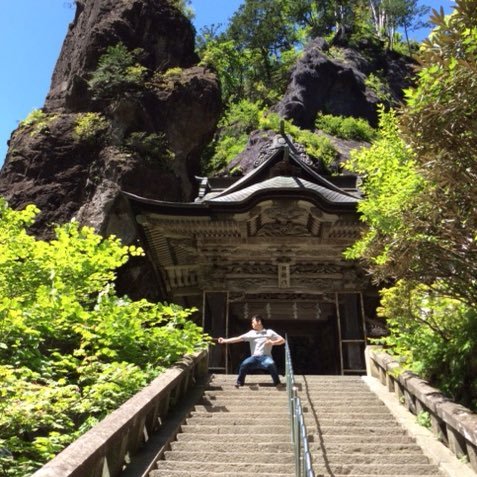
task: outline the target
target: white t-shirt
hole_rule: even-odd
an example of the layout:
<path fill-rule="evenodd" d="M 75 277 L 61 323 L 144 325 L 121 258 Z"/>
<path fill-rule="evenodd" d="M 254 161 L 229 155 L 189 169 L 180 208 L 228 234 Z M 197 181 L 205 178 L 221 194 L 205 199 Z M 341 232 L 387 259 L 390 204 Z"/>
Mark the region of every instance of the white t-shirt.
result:
<path fill-rule="evenodd" d="M 251 330 L 244 334 L 239 337 L 243 340 L 249 342 L 250 346 L 251 355 L 260 356 L 266 355 L 267 356 L 271 356 L 272 346 L 271 344 L 265 344 L 268 339 L 276 340 L 282 338 L 277 333 L 270 329 L 264 329 L 260 331 Z"/>

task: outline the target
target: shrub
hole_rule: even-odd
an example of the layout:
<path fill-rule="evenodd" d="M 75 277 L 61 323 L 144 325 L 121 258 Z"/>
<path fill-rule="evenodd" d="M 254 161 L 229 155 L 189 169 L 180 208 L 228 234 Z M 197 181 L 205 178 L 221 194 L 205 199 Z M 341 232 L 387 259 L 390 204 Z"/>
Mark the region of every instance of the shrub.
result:
<path fill-rule="evenodd" d="M 363 140 L 364 141 L 371 142 L 376 136 L 376 132 L 365 119 L 359 118 L 319 114 L 315 122 L 315 127 L 331 135 L 345 139 Z"/>
<path fill-rule="evenodd" d="M 142 50 L 138 48 L 130 52 L 123 43 L 118 43 L 117 45 L 108 47 L 105 54 L 100 57 L 97 68 L 92 74 L 91 78 L 88 83 L 95 97 L 102 98 L 113 98 L 128 90 L 135 89 L 143 86 L 145 78 L 147 72 L 147 68 L 139 64 L 137 59 Z"/>
<path fill-rule="evenodd" d="M 137 131 L 132 133 L 126 138 L 125 143 L 126 148 L 137 153 L 148 162 L 160 163 L 164 166 L 174 159 L 174 153 L 169 148 L 168 142 L 164 133 L 150 133 Z"/>
<path fill-rule="evenodd" d="M 244 150 L 248 141 L 248 135 L 254 130 L 258 128 L 261 111 L 261 107 L 259 102 L 253 102 L 246 100 L 242 100 L 237 103 L 232 103 L 227 111 L 218 124 L 219 131 L 215 138 L 211 148 L 212 151 L 204 168 L 209 172 L 219 171 L 228 165 L 238 154 Z"/>
<path fill-rule="evenodd" d="M 33 135 L 46 131 L 50 122 L 56 118 L 56 115 L 51 115 L 46 113 L 40 109 L 33 109 L 27 116 L 24 120 L 20 122 L 20 127 L 32 127 L 31 135 Z"/>
<path fill-rule="evenodd" d="M 285 120 L 285 132 L 291 136 L 295 142 L 303 145 L 308 155 L 312 158 L 321 160 L 330 167 L 337 156 L 337 152 L 331 141 L 323 135 L 316 134 L 311 131 L 301 129 L 290 122 Z M 261 116 L 259 121 L 260 127 L 266 130 L 280 131 L 280 123 L 282 120 L 278 114 L 274 113 L 263 113 Z"/>
<path fill-rule="evenodd" d="M 371 72 L 367 77 L 365 81 L 366 87 L 372 90 L 376 95 L 380 101 L 387 103 L 392 100 L 392 96 L 389 88 L 384 80 L 379 76 Z"/>
<path fill-rule="evenodd" d="M 86 113 L 80 113 L 77 117 L 75 122 L 74 131 L 75 136 L 79 139 L 88 142 L 92 142 L 98 139 L 99 135 L 105 131 L 108 126 L 108 123 L 104 116 L 99 113 L 90 112 Z"/>
<path fill-rule="evenodd" d="M 477 409 L 477 385 L 475 381 L 477 338 L 477 316 L 475 310 L 458 300 L 446 296 L 445 285 L 437 283 L 430 286 L 399 279 L 396 285 L 382 291 L 382 306 L 378 311 L 381 316 L 385 316 L 390 335 L 378 341 L 389 347 L 392 352 L 405 359 L 404 365 L 432 383 L 453 399 L 473 409 Z"/>
<path fill-rule="evenodd" d="M 144 386 L 148 382 L 183 355 L 204 347 L 208 339 L 189 317 L 193 311 L 175 305 L 157 304 L 117 296 L 113 285 L 117 269 L 128 261 L 129 256 L 141 255 L 142 251 L 134 246 L 124 247 L 116 237 L 102 238 L 89 227 L 81 227 L 75 222 L 56 227 L 54 239 L 48 242 L 36 239 L 26 232 L 38 211 L 33 205 L 21 211 L 13 211 L 0 199 L 0 377 L 0 475 L 7 477 L 23 477 L 31 474 L 46 461 Z"/>

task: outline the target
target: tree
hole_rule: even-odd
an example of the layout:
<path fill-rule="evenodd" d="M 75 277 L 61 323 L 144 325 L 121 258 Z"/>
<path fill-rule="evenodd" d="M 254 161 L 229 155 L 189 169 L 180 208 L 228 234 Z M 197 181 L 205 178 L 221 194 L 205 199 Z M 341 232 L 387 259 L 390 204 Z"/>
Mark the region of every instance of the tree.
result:
<path fill-rule="evenodd" d="M 366 197 L 360 205 L 364 220 L 370 227 L 363 238 L 347 254 L 362 258 L 378 281 L 391 287 L 383 291 L 382 315 L 388 318 L 391 334 L 385 342 L 398 352 L 407 355 L 415 369 L 441 385 L 455 397 L 475 407 L 476 400 L 477 350 L 477 214 L 475 206 L 477 199 L 477 114 L 475 107 L 477 100 L 477 0 L 458 0 L 454 13 L 446 17 L 442 11 L 434 11 L 431 20 L 437 26 L 421 50 L 421 68 L 418 74 L 417 87 L 408 91 L 406 106 L 394 120 L 395 127 L 391 130 L 384 123 L 381 130 L 381 143 L 355 155 L 353 165 L 364 176 Z M 399 159 L 397 168 L 392 167 L 394 155 Z"/>
<path fill-rule="evenodd" d="M 226 34 L 227 39 L 232 39 L 239 51 L 249 50 L 258 52 L 260 57 L 260 74 L 264 76 L 266 86 L 272 86 L 272 78 L 274 58 L 279 58 L 282 52 L 293 47 L 296 41 L 294 24 L 286 21 L 283 6 L 283 0 L 245 0 L 231 19 Z"/>
<path fill-rule="evenodd" d="M 14 212 L 0 197 L 0 382 L 0 470 L 5 477 L 19 477 L 30 474 L 109 412 L 139 390 L 166 367 L 183 355 L 204 346 L 207 341 L 200 328 L 188 318 L 193 310 L 184 310 L 174 305 L 153 304 L 144 300 L 134 301 L 116 295 L 114 285 L 116 269 L 127 261 L 129 256 L 143 253 L 135 246 L 125 247 L 116 237 L 102 238 L 91 229 L 73 222 L 56 227 L 54 239 L 48 242 L 37 240 L 27 232 L 38 211 L 33 205 Z"/>
<path fill-rule="evenodd" d="M 416 28 L 427 26 L 427 22 L 422 22 L 422 17 L 427 16 L 430 7 L 418 5 L 418 0 L 369 0 L 372 22 L 377 36 L 387 41 L 388 47 L 393 50 L 396 30 L 400 27 L 404 28 L 406 39 L 410 49 L 408 32 Z"/>

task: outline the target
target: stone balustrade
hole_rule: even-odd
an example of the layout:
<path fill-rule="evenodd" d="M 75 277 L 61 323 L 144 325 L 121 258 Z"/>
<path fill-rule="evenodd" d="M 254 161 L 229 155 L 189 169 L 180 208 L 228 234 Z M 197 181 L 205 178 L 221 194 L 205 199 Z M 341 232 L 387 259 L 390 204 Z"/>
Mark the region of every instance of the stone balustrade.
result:
<path fill-rule="evenodd" d="M 403 369 L 397 359 L 384 352 L 383 348 L 379 346 L 367 346 L 366 351 L 366 360 L 367 374 L 380 380 L 383 385 L 387 386 L 388 390 L 395 393 L 401 403 L 411 412 L 417 416 L 424 412 L 428 413 L 430 417 L 431 429 L 439 440 L 445 444 L 458 457 L 468 461 L 473 469 L 477 472 L 477 415 L 461 405 L 457 404 L 446 397 L 437 389 L 430 386 L 427 382 L 411 372 Z"/>
<path fill-rule="evenodd" d="M 31 477 L 114 477 L 120 474 L 126 462 L 149 437 L 153 433 L 159 431 L 166 416 L 175 403 L 179 402 L 193 385 L 207 375 L 208 355 L 205 350 L 194 355 L 186 357 L 160 375 L 148 385 L 65 449 L 35 473 Z"/>

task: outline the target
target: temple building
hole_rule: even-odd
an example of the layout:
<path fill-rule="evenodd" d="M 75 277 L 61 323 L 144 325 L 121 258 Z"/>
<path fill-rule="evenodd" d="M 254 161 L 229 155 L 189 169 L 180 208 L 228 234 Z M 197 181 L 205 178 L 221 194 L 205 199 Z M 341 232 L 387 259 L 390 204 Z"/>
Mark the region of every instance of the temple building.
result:
<path fill-rule="evenodd" d="M 266 321 L 266 326 L 288 338 L 297 374 L 361 374 L 365 372 L 364 352 L 367 336 L 366 321 L 374 317 L 378 296 L 358 264 L 343 257 L 343 251 L 359 238 L 363 226 L 356 208 L 360 198 L 355 175 L 321 175 L 302 148 L 292 143 L 286 135 L 278 134 L 264 151 L 256 157 L 253 170 L 239 178 L 200 178 L 199 196 L 192 203 L 178 203 L 147 199 L 124 192 L 142 237 L 145 250 L 153 262 L 165 296 L 169 301 L 198 308 L 204 328 L 213 337 L 239 335 L 249 330 L 249 317 L 258 312 Z M 235 372 L 240 361 L 247 353 L 246 345 L 212 346 L 209 367 L 217 372 Z M 283 365 L 283 347 L 276 347 L 273 352 L 280 369 Z"/>

